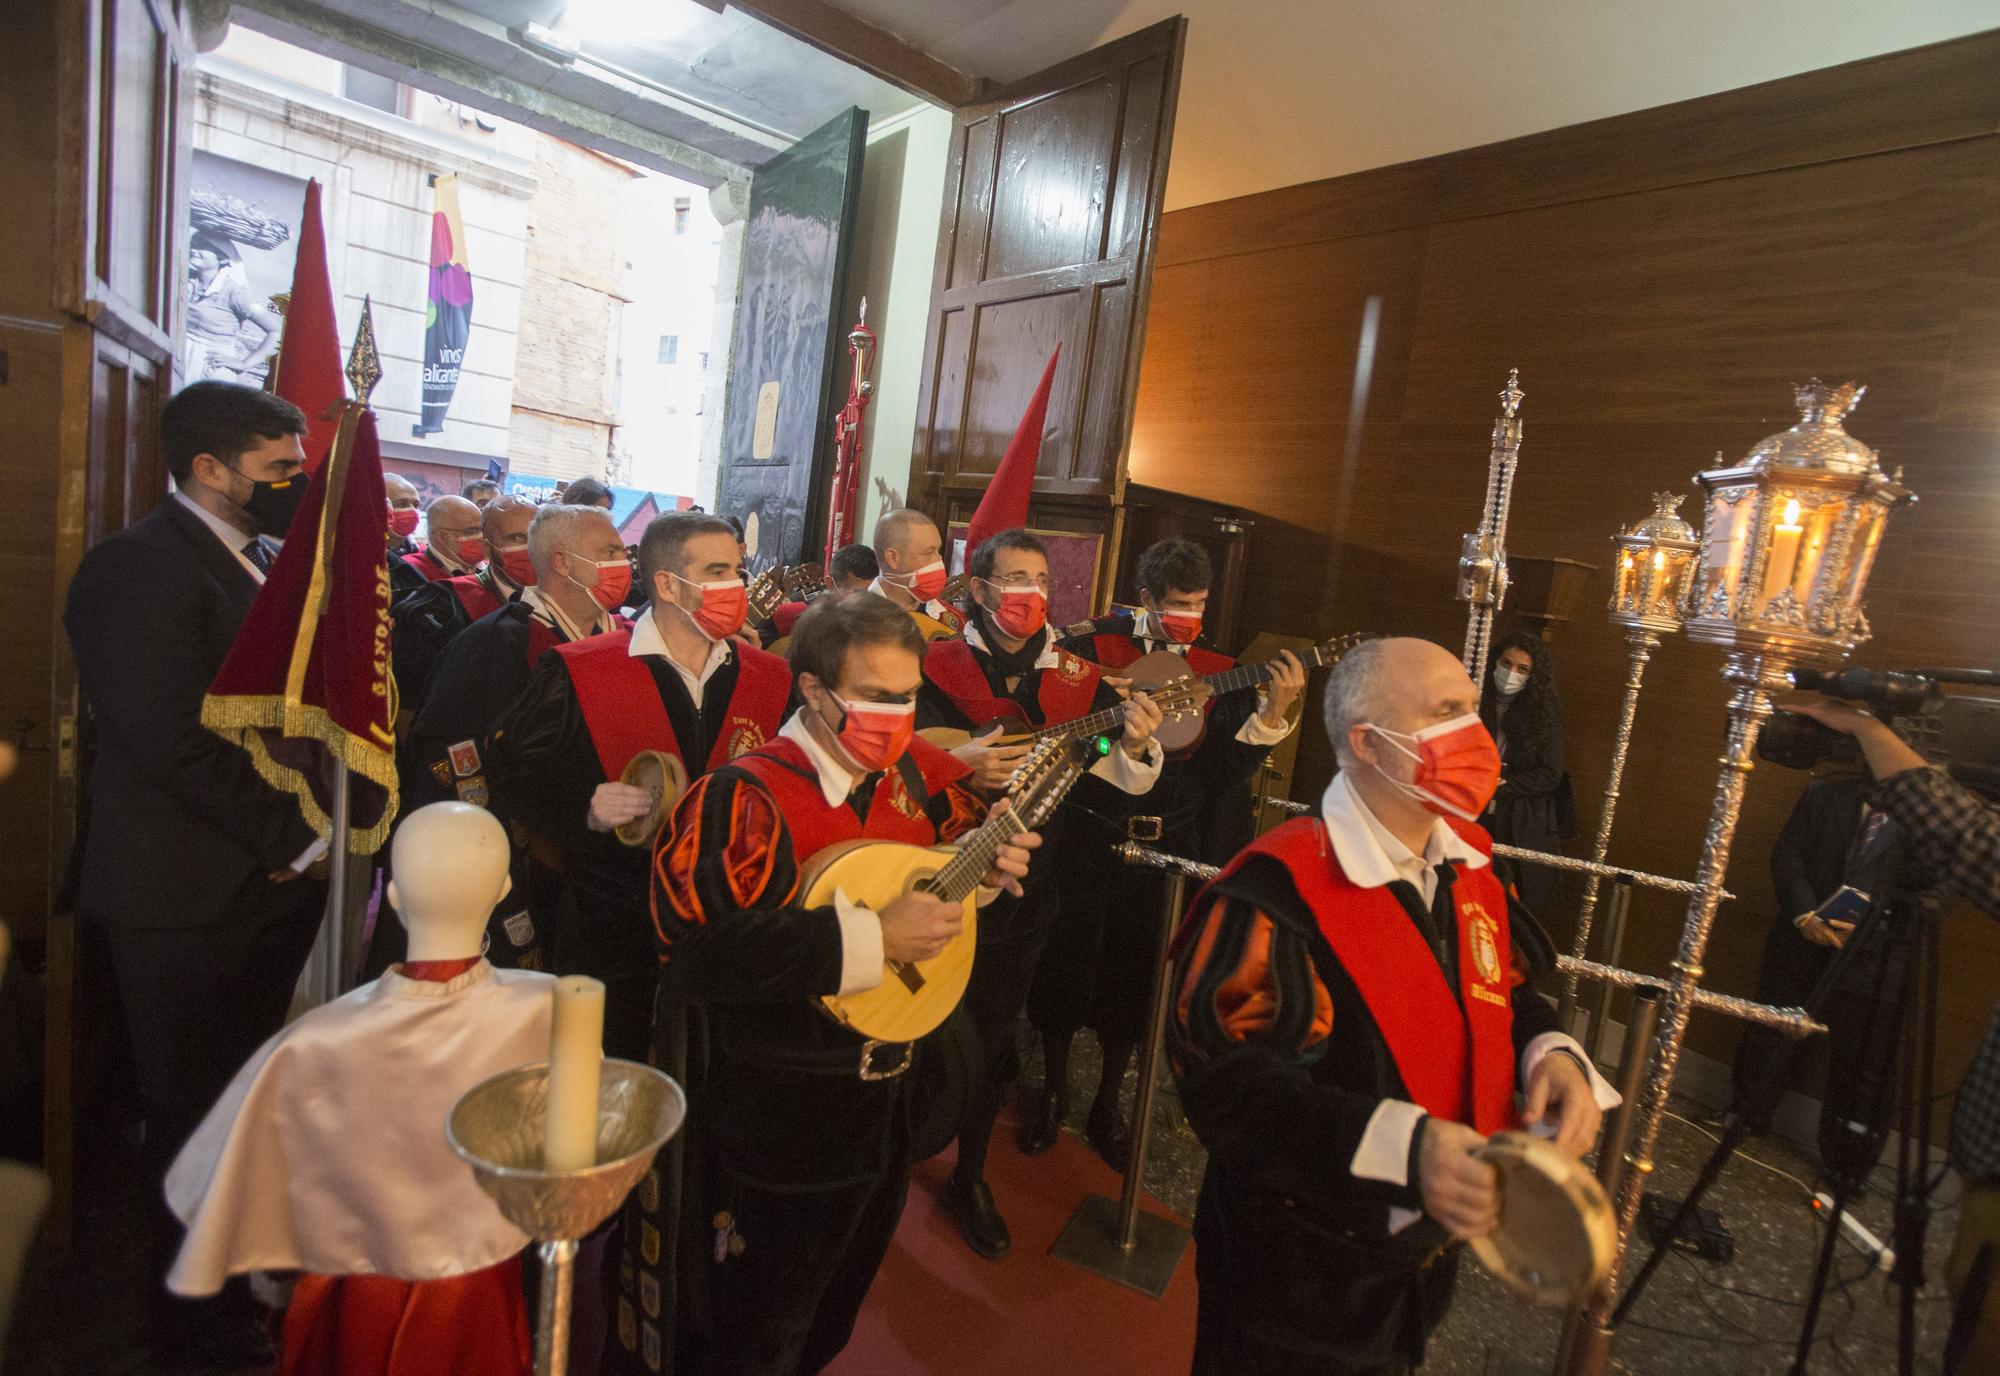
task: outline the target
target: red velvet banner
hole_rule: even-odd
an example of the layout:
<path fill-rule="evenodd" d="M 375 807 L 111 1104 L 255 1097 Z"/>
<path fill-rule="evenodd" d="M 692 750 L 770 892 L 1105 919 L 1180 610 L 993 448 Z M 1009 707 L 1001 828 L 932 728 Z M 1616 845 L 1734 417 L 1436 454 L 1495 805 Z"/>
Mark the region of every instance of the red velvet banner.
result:
<path fill-rule="evenodd" d="M 397 805 L 394 740 L 397 698 L 390 666 L 389 581 L 385 558 L 387 505 L 373 413 L 357 403 L 344 405 L 329 460 L 318 468 L 270 573 L 203 703 L 203 724 L 249 751 L 266 780 L 298 797 L 304 817 L 323 835 L 329 835 L 335 761 L 346 761 L 350 783 L 350 849 L 370 854 L 386 839 Z"/>

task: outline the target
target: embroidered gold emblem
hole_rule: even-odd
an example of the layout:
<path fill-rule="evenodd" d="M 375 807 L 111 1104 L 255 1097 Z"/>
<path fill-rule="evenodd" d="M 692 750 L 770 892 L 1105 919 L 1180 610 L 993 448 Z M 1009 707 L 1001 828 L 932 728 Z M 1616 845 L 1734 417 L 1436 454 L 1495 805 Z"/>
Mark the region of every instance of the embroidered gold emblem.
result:
<path fill-rule="evenodd" d="M 915 820 L 924 815 L 904 786 L 900 776 L 895 776 L 889 792 L 889 800 L 897 811 L 906 817 Z"/>
<path fill-rule="evenodd" d="M 1500 983 L 1501 973 L 1497 943 L 1497 924 L 1478 902 L 1472 901 L 1465 905 L 1465 916 L 1471 923 L 1469 934 L 1474 966 L 1481 980 L 1488 985 Z"/>
<path fill-rule="evenodd" d="M 752 719 L 742 716 L 731 716 L 728 721 L 729 733 L 728 758 L 733 759 L 765 744 L 767 739 L 761 727 Z"/>
<path fill-rule="evenodd" d="M 1065 651 L 1058 651 L 1057 674 L 1066 683 L 1078 683 L 1088 676 L 1090 666 L 1086 661 Z"/>

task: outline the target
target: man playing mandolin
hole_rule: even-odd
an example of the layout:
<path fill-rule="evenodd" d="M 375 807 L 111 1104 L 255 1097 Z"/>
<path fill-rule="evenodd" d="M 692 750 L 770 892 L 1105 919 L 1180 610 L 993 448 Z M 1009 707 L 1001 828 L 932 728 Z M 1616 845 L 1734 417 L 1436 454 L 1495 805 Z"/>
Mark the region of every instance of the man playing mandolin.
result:
<path fill-rule="evenodd" d="M 1501 1212 L 1494 1167 L 1479 1157 L 1489 1134 L 1527 1122 L 1574 1159 L 1589 1149 L 1614 1095 L 1513 967 L 1510 913 L 1477 818 L 1498 784 L 1499 755 L 1476 713 L 1479 696 L 1454 655 L 1424 640 L 1373 640 L 1345 654 L 1326 684 L 1326 725 L 1340 765 L 1317 817 L 1292 820 L 1252 843 L 1196 898 L 1176 945 L 1168 1045 L 1189 1120 L 1210 1153 L 1195 1220 L 1199 1301 L 1194 1371 L 1199 1376 L 1307 1372 L 1322 1376 L 1384 1376 L 1416 1366 L 1452 1295 L 1458 1241 L 1490 1232 Z"/>
<path fill-rule="evenodd" d="M 1162 900 L 1163 876 L 1124 865 L 1111 848 L 1126 838 L 1092 815 L 1074 818 L 1070 841 L 1051 857 L 1064 905 L 1035 976 L 1027 1009 L 1041 1040 L 1044 1063 L 1043 1096 L 1020 1126 L 1021 1149 L 1033 1156 L 1053 1147 L 1067 1111 L 1069 1056 L 1075 1033 L 1086 1025 L 1096 1030 L 1102 1053 L 1098 1088 L 1087 1121 L 1088 1141 L 1116 1169 L 1123 1169 L 1128 1137 L 1120 1105 L 1123 1085 L 1145 1023 L 1149 973 L 1158 957 L 1156 923 L 1144 919 Z M 1249 841 L 1253 830 L 1251 783 L 1272 747 L 1292 731 L 1290 712 L 1305 688 L 1305 667 L 1288 649 L 1271 660 L 1267 682 L 1208 699 L 1206 729 L 1196 744 L 1170 755 L 1146 808 L 1161 817 L 1160 849 L 1217 864 Z M 1109 674 L 1127 674 L 1140 659 L 1162 651 L 1178 658 L 1180 673 L 1217 676 L 1236 663 L 1213 648 L 1200 631 L 1212 581 L 1211 560 L 1199 544 L 1169 538 L 1146 549 L 1136 564 L 1141 609 L 1110 614 L 1064 638 L 1061 648 L 1093 662 Z"/>
<path fill-rule="evenodd" d="M 802 705 L 774 742 L 708 774 L 683 799 L 655 854 L 654 909 L 666 995 L 686 1000 L 706 1021 L 707 1062 L 693 1093 L 685 1213 L 714 1225 L 714 1246 L 688 1280 L 707 1284 L 712 1324 L 697 1372 L 784 1375 L 818 1372 L 840 1352 L 897 1225 L 907 1187 L 908 1141 L 902 1091 L 911 1044 L 865 1041 L 813 1002 L 868 990 L 943 952 L 963 928 L 962 904 L 914 890 L 871 911 L 840 890 L 826 906 L 801 906 L 802 874 L 813 856 L 859 838 L 922 847 L 963 837 L 981 821 L 987 805 L 965 787 L 966 770 L 948 754 L 913 735 L 924 644 L 905 612 L 872 593 L 849 593 L 816 600 L 800 618 L 790 648 Z M 1017 898 L 1037 836 L 1023 832 L 996 846 L 980 899 Z"/>
<path fill-rule="evenodd" d="M 1165 756 L 1152 736 L 1162 720 L 1161 708 L 1144 692 L 1125 699 L 1086 661 L 1057 647 L 1046 620 L 1050 580 L 1046 549 L 1023 528 L 1001 530 L 974 550 L 969 561 L 971 615 L 962 638 L 934 641 L 924 661 L 925 686 L 919 700 L 919 727 L 1028 732 L 1056 728 L 1088 732 L 1101 742 L 1101 754 L 1074 793 L 1075 806 L 1110 818 L 1117 829 L 1158 780 Z M 1062 900 L 1044 872 L 1006 922 L 982 923 L 966 1008 L 984 1050 L 985 1073 L 974 1089 L 959 1126 L 957 1163 L 940 1200 L 974 1251 L 994 1259 L 1011 1249 L 1011 1237 L 984 1178 L 984 1163 L 1006 1084 L 1013 1078 L 1015 1034 L 1030 982 Z M 1000 785 L 1016 767 L 1026 747 L 996 747 L 975 768 L 973 783 L 987 790 Z"/>

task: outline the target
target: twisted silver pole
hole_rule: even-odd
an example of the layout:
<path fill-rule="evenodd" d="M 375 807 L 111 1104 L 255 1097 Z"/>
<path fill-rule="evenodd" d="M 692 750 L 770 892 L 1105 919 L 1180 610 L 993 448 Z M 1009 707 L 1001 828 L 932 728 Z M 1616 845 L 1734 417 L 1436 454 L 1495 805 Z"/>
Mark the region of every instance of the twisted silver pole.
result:
<path fill-rule="evenodd" d="M 1656 1145 L 1690 1013 L 1698 1000 L 1703 958 L 1719 902 L 1759 732 L 1771 714 L 1773 694 L 1790 690 L 1787 662 L 1752 651 L 1736 651 L 1729 655 L 1724 676 L 1736 686 L 1730 702 L 1729 732 L 1697 876 L 1697 891 L 1689 905 L 1678 953 L 1673 961 L 1654 1057 L 1636 1113 L 1629 1169 L 1622 1178 L 1616 1200 L 1618 1230 L 1610 1278 L 1591 1299 L 1585 1321 L 1596 1327 L 1607 1326 L 1617 1298 L 1618 1280 L 1646 1185 L 1653 1169 L 1652 1153 Z"/>
<path fill-rule="evenodd" d="M 1660 637 L 1651 630 L 1635 629 L 1628 634 L 1630 649 L 1627 677 L 1591 859 L 1594 864 L 1602 865 L 1606 860 L 1634 724 L 1644 670 L 1654 650 L 1660 645 Z M 1578 961 L 1587 957 L 1602 874 L 1588 870 L 1571 952 Z M 1567 979 L 1563 1000 L 1566 1007 L 1575 1004 L 1578 977 L 1572 972 Z"/>

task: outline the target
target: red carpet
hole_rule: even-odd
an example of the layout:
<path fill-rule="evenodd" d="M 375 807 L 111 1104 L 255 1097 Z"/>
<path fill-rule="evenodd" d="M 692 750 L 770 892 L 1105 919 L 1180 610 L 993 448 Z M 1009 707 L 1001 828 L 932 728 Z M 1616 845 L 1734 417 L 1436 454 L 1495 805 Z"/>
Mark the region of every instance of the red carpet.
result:
<path fill-rule="evenodd" d="M 1047 1155 L 1031 1159 L 1019 1153 L 1011 1116 L 1003 1118 L 993 1144 L 987 1176 L 1013 1236 L 1012 1255 L 994 1263 L 972 1253 L 934 1199 L 952 1164 L 950 1153 L 916 1167 L 901 1227 L 845 1351 L 826 1376 L 1017 1376 L 1059 1372 L 1066 1376 L 1130 1376 L 1134 1373 L 1184 1373 L 1193 1349 L 1196 1289 L 1191 1245 L 1162 1299 L 1157 1301 L 1050 1256 L 1049 1249 L 1087 1193 L 1117 1197 L 1121 1180 L 1081 1140 L 1066 1133 Z M 1145 1207 L 1168 1217 L 1167 1211 L 1148 1196 Z"/>

